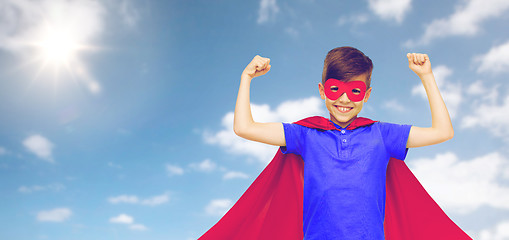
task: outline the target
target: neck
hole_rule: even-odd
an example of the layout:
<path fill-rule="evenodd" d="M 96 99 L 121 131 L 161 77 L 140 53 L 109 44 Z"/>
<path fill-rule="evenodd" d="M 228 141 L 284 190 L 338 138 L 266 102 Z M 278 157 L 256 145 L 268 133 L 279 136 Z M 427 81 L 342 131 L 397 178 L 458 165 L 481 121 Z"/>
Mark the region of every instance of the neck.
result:
<path fill-rule="evenodd" d="M 330 120 L 336 124 L 343 128 L 345 128 L 349 125 L 356 119 L 357 119 L 357 115 L 349 120 L 350 121 L 345 122 L 341 122 L 336 119 L 331 115 L 330 116 Z"/>

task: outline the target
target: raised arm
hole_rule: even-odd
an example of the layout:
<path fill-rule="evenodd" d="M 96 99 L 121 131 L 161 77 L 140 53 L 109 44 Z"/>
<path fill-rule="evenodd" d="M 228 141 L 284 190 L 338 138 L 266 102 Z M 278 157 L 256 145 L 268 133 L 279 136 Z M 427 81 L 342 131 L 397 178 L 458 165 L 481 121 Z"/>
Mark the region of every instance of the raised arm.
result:
<path fill-rule="evenodd" d="M 432 122 L 432 126 L 428 128 L 424 128 L 412 126 L 407 143 L 408 148 L 420 147 L 430 145 L 437 144 L 453 138 L 454 132 L 448 111 L 439 91 L 432 71 L 429 57 L 425 54 L 408 53 L 407 56 L 409 63 L 409 68 L 415 72 L 419 77 L 425 89 L 428 99 L 431 111 Z"/>
<path fill-rule="evenodd" d="M 250 103 L 250 83 L 253 78 L 263 75 L 269 71 L 271 67 L 270 63 L 270 59 L 261 57 L 257 55 L 253 59 L 244 70 L 241 76 L 241 80 L 236 105 L 234 115 L 234 132 L 239 136 L 249 140 L 255 141 L 278 146 L 286 146 L 283 126 L 282 123 L 259 123 L 254 121 L 252 117 Z"/>

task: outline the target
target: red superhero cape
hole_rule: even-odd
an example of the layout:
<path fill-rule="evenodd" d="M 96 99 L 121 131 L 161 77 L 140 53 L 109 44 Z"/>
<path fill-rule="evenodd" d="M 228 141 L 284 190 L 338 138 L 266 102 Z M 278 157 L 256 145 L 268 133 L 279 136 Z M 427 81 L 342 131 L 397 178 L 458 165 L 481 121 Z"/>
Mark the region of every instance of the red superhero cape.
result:
<path fill-rule="evenodd" d="M 198 240 L 269 240 L 273 239 L 284 240 L 303 240 L 303 160 L 299 155 L 291 154 L 283 154 L 279 149 L 273 159 L 230 210 L 209 230 Z M 388 164 L 386 182 L 386 196 L 385 219 L 384 223 L 385 239 L 390 240 L 455 240 L 472 239 L 455 224 L 443 211 L 428 194 L 403 161 L 391 158 Z M 326 130 L 337 129 L 328 119 L 321 117 L 311 117 L 295 122 L 297 124 L 311 128 Z M 346 128 L 350 130 L 369 125 L 376 122 L 366 118 L 358 118 Z"/>

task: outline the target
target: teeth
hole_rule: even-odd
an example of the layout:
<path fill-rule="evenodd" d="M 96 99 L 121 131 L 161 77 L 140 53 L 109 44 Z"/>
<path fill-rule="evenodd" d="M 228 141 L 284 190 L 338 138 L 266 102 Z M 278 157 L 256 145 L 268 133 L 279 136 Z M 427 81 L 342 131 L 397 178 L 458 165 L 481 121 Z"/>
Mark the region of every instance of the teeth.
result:
<path fill-rule="evenodd" d="M 352 108 L 338 107 L 337 107 L 340 111 L 345 112 L 350 110 Z"/>

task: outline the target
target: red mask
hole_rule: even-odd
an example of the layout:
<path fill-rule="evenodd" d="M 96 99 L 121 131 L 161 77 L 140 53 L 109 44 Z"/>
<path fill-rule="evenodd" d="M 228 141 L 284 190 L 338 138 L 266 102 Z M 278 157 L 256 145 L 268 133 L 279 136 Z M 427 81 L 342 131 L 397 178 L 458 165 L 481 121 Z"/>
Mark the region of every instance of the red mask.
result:
<path fill-rule="evenodd" d="M 324 88 L 325 94 L 330 100 L 334 101 L 338 99 L 345 92 L 350 101 L 357 102 L 361 101 L 364 99 L 366 91 L 366 84 L 362 81 L 358 81 L 344 82 L 336 79 L 330 78 L 325 83 Z"/>

